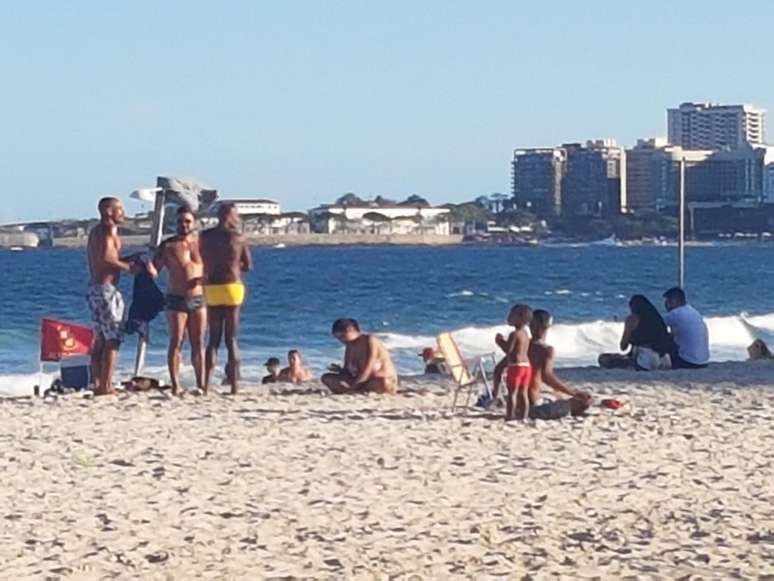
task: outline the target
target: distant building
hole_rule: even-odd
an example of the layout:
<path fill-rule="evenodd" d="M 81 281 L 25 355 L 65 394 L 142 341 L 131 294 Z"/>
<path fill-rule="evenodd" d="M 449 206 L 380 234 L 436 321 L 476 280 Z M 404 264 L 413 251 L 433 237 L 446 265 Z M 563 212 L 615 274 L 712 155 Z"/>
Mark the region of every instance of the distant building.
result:
<path fill-rule="evenodd" d="M 765 142 L 765 111 L 750 105 L 721 105 L 709 103 L 692 103 L 688 102 L 667 111 L 668 138 L 670 143 L 690 150 L 715 149 L 738 149 L 746 144 L 762 146 Z"/>
<path fill-rule="evenodd" d="M 218 208 L 225 203 L 230 203 L 234 204 L 240 216 L 251 215 L 277 215 L 281 214 L 280 204 L 276 201 L 269 199 L 257 198 L 253 199 L 247 198 L 241 199 L 220 199 L 213 204 L 209 213 L 213 214 L 217 214 Z"/>
<path fill-rule="evenodd" d="M 679 178 L 679 160 L 686 158 L 686 182 L 693 167 L 710 157 L 713 152 L 709 150 L 685 150 L 678 146 L 669 145 L 663 137 L 653 139 L 639 140 L 633 148 L 626 150 L 626 201 L 628 212 L 654 211 L 665 206 L 675 204 L 678 198 Z"/>
<path fill-rule="evenodd" d="M 562 181 L 565 169 L 566 153 L 560 146 L 551 148 L 540 148 L 518 149 L 514 151 L 512 163 L 512 191 L 513 201 L 517 208 L 531 211 L 540 216 L 554 216 L 560 214 L 562 205 Z"/>
<path fill-rule="evenodd" d="M 578 143 L 562 144 L 566 157 L 566 164 L 562 184 L 562 214 L 580 216 L 588 215 L 609 216 L 618 214 L 626 205 L 626 168 L 624 147 L 618 146 L 612 138 Z"/>
<path fill-rule="evenodd" d="M 716 151 L 704 161 L 686 170 L 686 196 L 689 201 L 696 202 L 746 202 L 761 204 L 766 201 L 768 183 L 771 175 L 771 168 L 774 156 L 774 148 L 764 146 L 754 147 L 747 145 L 730 151 Z"/>
<path fill-rule="evenodd" d="M 382 205 L 368 203 L 355 205 L 324 205 L 308 211 L 313 232 L 324 233 L 392 234 L 421 234 L 450 235 L 450 227 L 448 217 L 450 210 L 446 208 L 402 205 L 398 204 Z"/>

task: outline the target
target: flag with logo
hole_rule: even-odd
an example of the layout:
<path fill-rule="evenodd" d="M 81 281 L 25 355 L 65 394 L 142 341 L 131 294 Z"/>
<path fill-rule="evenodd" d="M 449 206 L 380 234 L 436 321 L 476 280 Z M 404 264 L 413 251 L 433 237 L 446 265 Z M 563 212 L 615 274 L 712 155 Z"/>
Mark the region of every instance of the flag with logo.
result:
<path fill-rule="evenodd" d="M 40 360 L 50 362 L 60 361 L 65 357 L 90 353 L 93 339 L 93 334 L 91 328 L 71 323 L 49 319 L 41 319 L 41 343 Z"/>

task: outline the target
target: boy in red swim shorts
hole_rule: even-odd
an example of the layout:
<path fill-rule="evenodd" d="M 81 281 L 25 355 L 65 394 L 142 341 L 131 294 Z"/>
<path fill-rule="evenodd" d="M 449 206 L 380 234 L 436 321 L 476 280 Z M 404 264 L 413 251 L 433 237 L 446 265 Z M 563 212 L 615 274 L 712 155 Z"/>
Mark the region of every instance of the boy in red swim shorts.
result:
<path fill-rule="evenodd" d="M 508 393 L 507 398 L 506 421 L 517 419 L 526 419 L 529 414 L 529 391 L 532 378 L 532 370 L 528 357 L 530 338 L 526 330 L 532 318 L 532 310 L 526 305 L 517 304 L 511 308 L 506 322 L 515 327 L 509 338 L 506 351 L 506 385 Z"/>

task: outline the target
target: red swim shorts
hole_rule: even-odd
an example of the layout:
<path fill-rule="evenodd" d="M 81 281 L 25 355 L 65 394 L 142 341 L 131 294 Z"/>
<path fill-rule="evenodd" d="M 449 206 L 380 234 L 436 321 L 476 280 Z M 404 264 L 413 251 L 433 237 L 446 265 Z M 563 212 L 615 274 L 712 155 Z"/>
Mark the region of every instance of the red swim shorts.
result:
<path fill-rule="evenodd" d="M 531 383 L 533 372 L 531 366 L 525 365 L 511 365 L 507 367 L 506 384 L 507 388 L 511 392 L 524 389 L 528 389 Z"/>

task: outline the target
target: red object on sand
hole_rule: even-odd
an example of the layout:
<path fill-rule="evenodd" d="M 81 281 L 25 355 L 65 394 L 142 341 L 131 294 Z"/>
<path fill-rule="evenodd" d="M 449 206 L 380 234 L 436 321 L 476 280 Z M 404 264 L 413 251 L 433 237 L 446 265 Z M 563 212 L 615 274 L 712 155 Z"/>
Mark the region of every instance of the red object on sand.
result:
<path fill-rule="evenodd" d="M 90 328 L 66 322 L 49 319 L 41 319 L 41 343 L 40 360 L 49 362 L 54 361 L 60 361 L 64 357 L 90 353 L 93 340 L 93 334 Z"/>
<path fill-rule="evenodd" d="M 620 400 L 614 399 L 605 399 L 600 402 L 602 406 L 610 409 L 615 410 L 619 409 L 623 404 Z"/>

